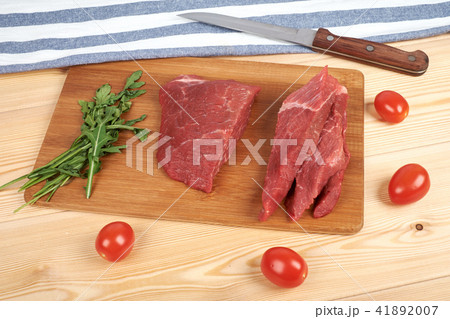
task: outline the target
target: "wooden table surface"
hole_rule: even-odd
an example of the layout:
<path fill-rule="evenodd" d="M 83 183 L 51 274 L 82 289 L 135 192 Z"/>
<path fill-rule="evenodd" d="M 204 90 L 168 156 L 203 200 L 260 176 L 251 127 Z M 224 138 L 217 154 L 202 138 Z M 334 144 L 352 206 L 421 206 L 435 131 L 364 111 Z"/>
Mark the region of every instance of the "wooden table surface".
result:
<path fill-rule="evenodd" d="M 16 214 L 11 212 L 23 203 L 23 194 L 17 192 L 18 184 L 0 192 L 0 299 L 29 300 L 334 300 L 449 300 L 450 296 L 450 159 L 450 65 L 449 60 L 450 34 L 430 38 L 394 43 L 396 47 L 411 51 L 421 49 L 429 55 L 430 67 L 424 76 L 413 77 L 327 56 L 312 54 L 240 57 L 234 59 L 272 62 L 361 69 L 365 76 L 365 224 L 358 234 L 350 236 L 309 234 L 164 221 L 159 221 L 138 240 L 132 253 L 124 260 L 112 266 L 97 255 L 94 244 L 97 233 L 105 224 L 118 219 L 128 222 L 135 230 L 137 239 L 155 220 L 131 218 L 29 207 Z M 33 166 L 67 73 L 66 68 L 0 75 L 0 185 L 29 171 Z M 309 264 L 309 275 L 304 284 L 295 289 L 284 289 L 273 286 L 260 274 L 259 263 L 264 250 L 274 246 L 287 246 L 299 252 Z M 395 206 L 389 203 L 387 187 L 390 177 L 399 167 L 412 162 L 420 163 L 428 170 L 431 180 L 431 191 L 419 202 L 404 206 Z M 388 89 L 402 93 L 410 105 L 410 115 L 402 124 L 390 125 L 379 120 L 373 108 L 373 99 L 378 92 Z M 422 231 L 415 229 L 418 224 L 424 225 Z"/>

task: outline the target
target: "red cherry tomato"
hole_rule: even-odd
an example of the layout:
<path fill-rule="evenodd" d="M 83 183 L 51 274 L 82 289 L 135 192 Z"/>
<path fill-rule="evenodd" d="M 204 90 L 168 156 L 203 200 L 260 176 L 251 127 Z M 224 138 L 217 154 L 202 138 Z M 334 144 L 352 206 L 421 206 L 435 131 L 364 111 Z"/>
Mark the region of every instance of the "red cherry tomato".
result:
<path fill-rule="evenodd" d="M 392 91 L 387 90 L 379 93 L 375 98 L 374 103 L 376 110 L 383 120 L 394 123 L 399 123 L 403 121 L 408 115 L 409 111 L 409 106 L 406 100 L 399 93 Z"/>
<path fill-rule="evenodd" d="M 426 195 L 430 187 L 430 179 L 428 173 L 425 168 L 417 164 L 407 164 L 396 171 L 392 177 L 389 184 L 389 195 L 392 202 L 396 204 L 409 204 L 418 201 Z"/>
<path fill-rule="evenodd" d="M 264 254 L 262 258 L 260 267 L 262 272 L 267 279 L 273 283 L 281 287 L 288 288 L 296 287 L 303 283 L 308 273 L 308 268 L 306 263 L 302 257 L 294 251 L 288 248 L 282 247 L 275 247 L 267 250 Z"/>
<path fill-rule="evenodd" d="M 95 245 L 96 249 L 100 256 L 109 261 L 113 262 L 121 260 L 125 258 L 131 251 L 134 244 L 135 238 L 134 232 L 130 225 L 124 222 L 116 221 L 118 222 L 113 222 L 103 227 L 100 231 L 96 239 Z"/>

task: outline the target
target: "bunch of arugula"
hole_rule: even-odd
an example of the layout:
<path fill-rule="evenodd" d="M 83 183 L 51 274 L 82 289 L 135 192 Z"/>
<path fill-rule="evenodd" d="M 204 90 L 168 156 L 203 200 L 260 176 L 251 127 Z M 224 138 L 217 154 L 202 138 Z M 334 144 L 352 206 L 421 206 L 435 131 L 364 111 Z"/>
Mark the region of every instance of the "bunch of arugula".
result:
<path fill-rule="evenodd" d="M 43 166 L 35 169 L 31 172 L 1 186 L 0 190 L 27 177 L 28 181 L 18 189 L 22 191 L 45 180 L 44 186 L 34 194 L 31 200 L 18 208 L 14 212 L 18 211 L 24 207 L 33 204 L 42 197 L 48 195 L 46 200 L 49 201 L 58 188 L 66 184 L 72 178 L 76 177 L 87 178 L 86 191 L 86 197 L 90 198 L 92 193 L 93 177 L 101 168 L 100 158 L 111 153 L 119 153 L 127 145 L 113 145 L 118 139 L 120 130 L 130 130 L 139 137 L 141 141 L 145 140 L 148 134 L 147 130 L 134 127 L 134 124 L 145 119 L 145 114 L 136 119 L 127 121 L 121 118 L 122 114 L 130 110 L 132 104 L 131 100 L 147 92 L 140 89 L 146 82 L 137 82 L 142 75 L 142 71 L 136 71 L 128 78 L 122 91 L 117 94 L 112 93 L 110 84 L 105 84 L 98 89 L 92 101 L 79 101 L 84 122 L 81 127 L 81 134 L 75 139 L 70 148 Z"/>

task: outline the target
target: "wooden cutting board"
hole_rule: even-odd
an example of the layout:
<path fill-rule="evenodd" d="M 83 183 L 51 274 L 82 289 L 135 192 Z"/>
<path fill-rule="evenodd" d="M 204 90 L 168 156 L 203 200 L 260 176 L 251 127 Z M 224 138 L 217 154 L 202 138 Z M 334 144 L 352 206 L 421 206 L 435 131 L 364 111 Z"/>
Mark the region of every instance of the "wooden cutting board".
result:
<path fill-rule="evenodd" d="M 126 152 L 110 155 L 102 159 L 103 169 L 95 176 L 93 196 L 86 200 L 84 187 L 86 180 L 77 179 L 57 191 L 50 202 L 38 201 L 36 205 L 46 207 L 152 218 L 157 218 L 165 212 L 161 219 L 292 231 L 302 231 L 301 227 L 290 220 L 282 210 L 278 209 L 267 222 L 260 223 L 257 218 L 261 205 L 261 189 L 254 180 L 262 186 L 267 166 L 258 165 L 253 157 L 248 165 L 241 164 L 250 153 L 242 142 L 238 140 L 236 152 L 236 165 L 225 164 L 215 179 L 213 193 L 207 194 L 190 188 L 180 199 L 179 196 L 187 189 L 184 184 L 170 179 L 162 169 L 157 169 L 155 156 L 152 175 L 148 174 L 146 158 L 142 162 L 142 172 L 136 168 L 136 152 L 138 142 L 128 149 L 133 158 L 132 167 L 126 165 Z M 240 61 L 212 58 L 172 58 L 174 59 L 144 60 L 138 62 L 150 75 L 144 74 L 141 80 L 148 82 L 144 87 L 148 92 L 136 100 L 130 112 L 125 115 L 127 119 L 135 118 L 145 113 L 149 117 L 136 126 L 147 128 L 154 132 L 158 131 L 160 123 L 160 106 L 158 100 L 159 87 L 180 74 L 194 74 L 209 79 L 231 79 L 262 87 L 253 105 L 249 124 L 243 136 L 254 145 L 260 138 L 267 139 L 259 152 L 264 160 L 268 159 L 271 147 L 269 141 L 274 135 L 278 111 L 283 100 L 292 92 L 302 86 L 322 68 L 293 65 Z M 356 70 L 330 68 L 329 72 L 347 87 L 349 93 L 347 142 L 351 153 L 351 159 L 344 179 L 341 198 L 332 213 L 322 219 L 315 219 L 307 211 L 299 222 L 305 231 L 338 234 L 351 234 L 360 230 L 363 224 L 364 176 L 363 122 L 364 102 L 364 75 Z M 36 162 L 36 167 L 41 166 L 68 148 L 72 142 L 79 134 L 82 121 L 78 99 L 90 100 L 98 87 L 105 83 L 110 83 L 114 92 L 120 91 L 126 78 L 140 67 L 134 62 L 116 62 L 72 67 L 69 72 Z M 124 144 L 133 135 L 128 132 L 122 132 L 118 143 Z M 25 191 L 25 201 L 30 200 L 33 193 L 39 189 L 38 185 Z M 143 149 L 143 155 L 153 143 L 149 143 Z M 264 115 L 252 126 L 254 121 L 265 111 Z"/>

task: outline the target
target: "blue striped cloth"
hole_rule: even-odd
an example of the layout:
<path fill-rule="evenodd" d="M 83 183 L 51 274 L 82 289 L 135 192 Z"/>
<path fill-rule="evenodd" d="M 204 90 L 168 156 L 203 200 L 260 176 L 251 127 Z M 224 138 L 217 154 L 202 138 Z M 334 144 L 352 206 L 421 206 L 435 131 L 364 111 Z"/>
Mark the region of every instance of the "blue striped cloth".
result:
<path fill-rule="evenodd" d="M 311 52 L 306 48 L 297 45 L 233 31 L 188 20 L 176 15 L 192 11 L 213 12 L 296 28 L 312 28 L 327 27 L 332 33 L 383 42 L 390 42 L 430 36 L 450 32 L 450 1 L 434 0 L 347 0 L 343 1 L 327 0 L 294 1 L 278 0 L 183 0 L 161 1 L 111 0 L 0 0 L 0 73 L 6 73 L 109 61 L 188 56 L 245 55 Z"/>

